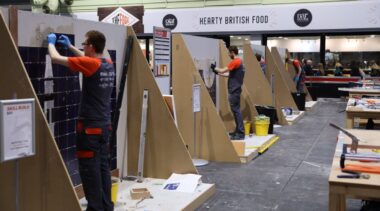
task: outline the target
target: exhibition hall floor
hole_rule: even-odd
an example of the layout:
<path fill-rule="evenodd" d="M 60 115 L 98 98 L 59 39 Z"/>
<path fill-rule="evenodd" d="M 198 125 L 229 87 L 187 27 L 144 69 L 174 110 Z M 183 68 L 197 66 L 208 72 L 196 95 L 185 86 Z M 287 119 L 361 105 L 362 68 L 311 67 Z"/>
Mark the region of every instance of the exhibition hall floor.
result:
<path fill-rule="evenodd" d="M 275 128 L 275 132 L 282 138 L 266 152 L 247 164 L 212 163 L 207 166 L 198 168 L 204 183 L 215 183 L 217 193 L 197 210 L 229 211 L 234 210 L 252 210 L 256 211 L 265 210 L 287 210 L 291 211 L 298 210 L 328 210 L 328 178 L 335 149 L 338 131 L 328 125 L 331 122 L 344 127 L 346 102 L 339 99 L 320 99 L 317 105 L 311 110 L 306 112 L 303 118 L 293 125 Z M 347 210 L 360 210 L 361 200 L 347 200 Z"/>

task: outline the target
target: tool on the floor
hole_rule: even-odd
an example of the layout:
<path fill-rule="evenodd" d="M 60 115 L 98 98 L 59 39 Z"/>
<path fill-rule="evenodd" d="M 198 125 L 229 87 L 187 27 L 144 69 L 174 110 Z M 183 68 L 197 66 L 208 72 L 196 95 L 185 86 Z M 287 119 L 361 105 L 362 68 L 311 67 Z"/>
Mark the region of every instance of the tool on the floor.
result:
<path fill-rule="evenodd" d="M 120 109 L 122 104 L 127 75 L 129 64 L 130 58 L 132 53 L 133 45 L 133 36 L 128 36 L 127 39 L 126 50 L 123 67 L 123 72 L 121 76 L 120 86 L 119 87 L 119 91 L 117 99 L 116 106 L 113 119 L 112 120 L 112 126 L 111 143 L 116 143 L 117 139 L 117 131 L 120 113 Z M 122 159 L 121 176 L 121 180 L 124 179 L 124 169 L 126 165 L 125 164 L 126 146 L 124 146 L 123 151 Z M 127 143 L 126 141 L 125 144 Z"/>
<path fill-rule="evenodd" d="M 147 89 L 144 89 L 143 94 L 142 112 L 141 119 L 140 139 L 138 165 L 137 182 L 142 182 L 143 180 L 144 161 L 145 147 L 146 136 L 147 120 L 148 100 L 148 93 L 149 93 Z"/>
<path fill-rule="evenodd" d="M 337 175 L 337 178 L 341 178 L 354 179 L 361 179 L 359 178 L 365 179 L 369 179 L 370 177 L 370 175 L 368 174 L 363 174 L 360 172 L 346 170 L 342 170 L 342 173 L 346 173 L 347 174 L 343 174 Z"/>
<path fill-rule="evenodd" d="M 352 153 L 356 153 L 357 151 L 357 150 L 359 143 L 360 139 L 358 138 L 354 135 L 341 127 L 338 126 L 332 123 L 330 123 L 330 127 L 331 126 L 341 131 L 345 134 L 352 139 L 352 141 L 351 145 L 350 150 Z"/>

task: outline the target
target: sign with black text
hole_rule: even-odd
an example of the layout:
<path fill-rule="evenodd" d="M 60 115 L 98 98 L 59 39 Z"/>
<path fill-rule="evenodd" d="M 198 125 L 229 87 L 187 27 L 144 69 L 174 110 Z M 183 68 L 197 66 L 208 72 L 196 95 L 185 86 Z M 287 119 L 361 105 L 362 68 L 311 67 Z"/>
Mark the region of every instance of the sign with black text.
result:
<path fill-rule="evenodd" d="M 18 159 L 35 155 L 35 103 L 34 99 L 18 99 L 16 100 L 0 100 L 0 162 Z"/>
<path fill-rule="evenodd" d="M 153 36 L 154 44 L 153 42 L 154 48 L 153 61 L 154 75 L 157 77 L 165 76 L 169 76 L 170 75 L 171 53 L 171 33 L 170 29 L 167 29 L 158 27 L 154 27 L 154 32 Z"/>

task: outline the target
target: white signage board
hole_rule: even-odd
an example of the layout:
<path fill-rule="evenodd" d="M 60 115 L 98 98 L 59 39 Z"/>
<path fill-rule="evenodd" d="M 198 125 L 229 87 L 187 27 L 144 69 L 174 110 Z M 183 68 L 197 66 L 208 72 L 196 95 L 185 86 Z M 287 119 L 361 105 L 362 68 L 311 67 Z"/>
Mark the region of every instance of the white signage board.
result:
<path fill-rule="evenodd" d="M 164 9 L 146 10 L 144 16 L 144 33 L 152 33 L 152 26 L 162 26 L 170 29 L 174 32 L 222 32 L 263 31 L 316 30 L 359 29 L 369 29 L 380 28 L 380 1 L 376 0 L 363 0 L 361 1 L 344 1 L 340 2 L 296 4 L 264 5 L 255 5 L 224 7 L 189 8 L 181 9 Z"/>
<path fill-rule="evenodd" d="M 194 84 L 193 87 L 192 92 L 193 90 L 192 94 L 193 104 L 193 110 L 194 114 L 196 112 L 200 112 L 201 110 L 201 85 L 199 84 Z"/>
<path fill-rule="evenodd" d="M 120 7 L 116 9 L 110 14 L 101 21 L 102 22 L 110 23 L 127 26 L 132 26 L 140 20 L 128 12 L 124 9 Z"/>
<path fill-rule="evenodd" d="M 170 94 L 170 83 L 171 61 L 171 33 L 170 29 L 168 29 L 157 27 L 153 27 L 154 31 L 153 36 L 153 72 L 157 83 L 160 89 L 162 94 Z"/>
<path fill-rule="evenodd" d="M 35 155 L 35 99 L 29 99 L 1 100 L 0 101 L 0 162 L 18 159 Z"/>

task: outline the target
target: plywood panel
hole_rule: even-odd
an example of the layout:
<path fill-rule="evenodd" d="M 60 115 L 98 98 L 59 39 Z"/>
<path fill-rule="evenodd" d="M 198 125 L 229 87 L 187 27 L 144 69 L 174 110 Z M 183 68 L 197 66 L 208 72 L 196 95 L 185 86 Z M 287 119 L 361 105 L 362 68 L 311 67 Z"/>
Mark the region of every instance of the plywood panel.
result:
<path fill-rule="evenodd" d="M 274 106 L 276 109 L 277 116 L 281 124 L 286 123 L 285 117 L 281 110 L 281 103 L 277 102 L 279 99 L 275 98 L 272 92 L 272 88 L 269 82 L 261 68 L 259 63 L 256 58 L 252 48 L 250 44 L 244 44 L 244 60 L 246 71 L 245 79 L 244 83 L 247 88 L 253 102 L 258 105 Z M 273 71 L 269 70 L 269 66 L 267 66 L 266 71 L 271 73 L 271 75 Z"/>
<path fill-rule="evenodd" d="M 42 110 L 17 50 L 15 43 L 13 41 L 2 16 L 0 14 L 0 36 L 2 40 L 0 43 L 0 62 L 2 66 L 0 73 L 0 99 L 11 99 L 15 94 L 19 98 L 36 98 L 36 156 L 19 160 L 20 178 L 20 191 L 21 211 L 46 211 L 55 210 L 59 211 L 76 210 L 81 210 L 74 190 L 70 181 L 69 176 L 52 135 L 49 129 Z M 0 163 L 0 204 L 2 210 L 15 210 L 15 174 L 14 170 L 15 166 L 15 161 L 10 161 L 5 163 Z"/>
<path fill-rule="evenodd" d="M 290 91 L 286 85 L 285 82 L 282 77 L 271 53 L 267 47 L 266 48 L 267 69 L 266 70 L 269 75 L 274 75 L 274 83 L 275 105 L 278 112 L 282 112 L 278 110 L 282 108 L 283 107 L 290 107 L 294 110 L 298 110 Z M 285 119 L 281 118 L 279 118 L 280 125 L 281 124 L 288 124 Z"/>
<path fill-rule="evenodd" d="M 173 34 L 172 46 L 173 58 L 173 94 L 175 97 L 175 102 L 177 111 L 178 125 L 185 142 L 189 147 L 190 152 L 193 152 L 194 130 L 194 115 L 192 111 L 192 86 L 197 83 L 201 84 L 201 108 L 202 112 L 196 114 L 196 129 L 197 157 L 213 161 L 228 162 L 240 162 L 239 158 L 230 141 L 225 127 L 206 88 L 183 39 L 182 35 L 178 34 Z"/>
<path fill-rule="evenodd" d="M 173 172 L 178 173 L 198 173 L 193 164 L 190 155 L 187 150 L 181 135 L 178 130 L 175 124 L 168 108 L 154 79 L 148 64 L 140 48 L 139 43 L 131 27 L 128 27 L 128 36 L 133 36 L 133 49 L 128 67 L 127 88 L 127 114 L 128 148 L 128 173 L 131 175 L 137 175 L 138 154 L 139 150 L 141 121 L 142 103 L 144 89 L 149 90 L 146 138 L 144 172 L 144 177 L 163 178 L 168 178 Z"/>
<path fill-rule="evenodd" d="M 232 132 L 235 131 L 235 124 L 233 115 L 229 105 L 228 96 L 228 78 L 226 77 L 220 76 L 219 83 L 219 89 L 220 96 L 219 94 L 220 104 L 220 115 L 228 131 Z M 248 121 L 252 121 L 254 116 L 257 115 L 257 112 L 251 97 L 246 87 L 247 86 L 246 82 L 247 72 L 245 72 L 244 81 L 242 88 L 240 107 L 242 113 L 243 119 Z M 222 41 L 220 41 L 220 67 L 226 67 L 231 60 L 228 54 L 228 50 Z M 245 62 L 244 64 L 245 69 L 246 71 Z M 247 82 L 250 83 L 252 82 Z"/>

